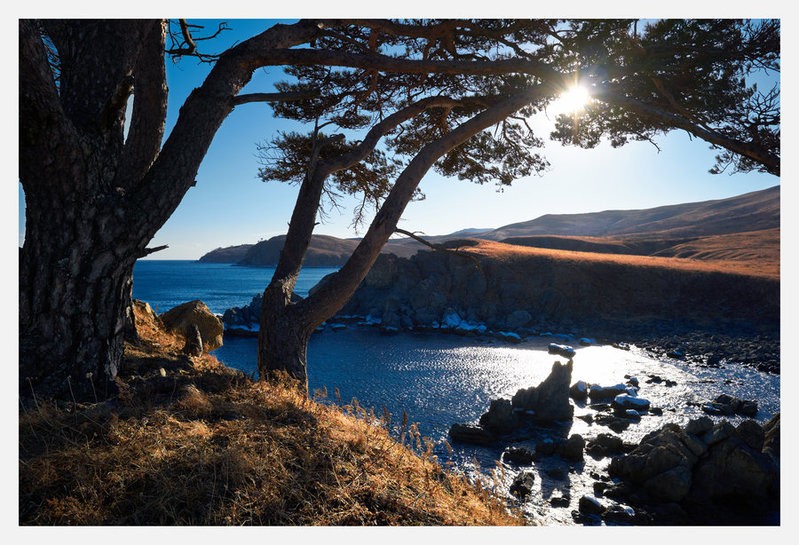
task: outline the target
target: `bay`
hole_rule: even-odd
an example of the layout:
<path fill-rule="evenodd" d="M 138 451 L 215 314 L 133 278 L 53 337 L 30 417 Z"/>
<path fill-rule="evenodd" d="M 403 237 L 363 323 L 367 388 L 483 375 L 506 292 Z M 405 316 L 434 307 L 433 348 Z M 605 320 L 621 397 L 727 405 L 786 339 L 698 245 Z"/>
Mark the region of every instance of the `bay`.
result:
<path fill-rule="evenodd" d="M 545 349 L 552 338 L 529 338 L 515 346 L 493 339 L 463 337 L 439 333 L 404 332 L 388 335 L 373 326 L 340 330 L 327 326 L 312 336 L 308 349 L 309 389 L 323 402 L 373 409 L 376 415 L 391 414 L 391 429 L 396 438 L 408 437 L 408 426 L 402 426 L 403 416 L 433 443 L 433 452 L 442 464 L 447 464 L 506 497 L 518 468 L 504 464 L 497 466 L 503 447 L 482 447 L 448 442 L 448 430 L 452 423 L 475 423 L 494 398 L 510 398 L 518 389 L 536 385 L 547 376 L 556 358 Z M 637 442 L 647 433 L 669 422 L 682 424 L 703 414 L 698 405 L 722 393 L 759 401 L 759 411 L 755 419 L 762 423 L 780 410 L 780 377 L 735 364 L 726 364 L 717 369 L 692 366 L 677 360 L 654 358 L 633 346 L 629 352 L 608 346 L 576 347 L 572 379 L 607 385 L 623 382 L 626 374 L 641 378 L 641 395 L 663 410 L 663 416 L 646 415 L 639 423 L 618 434 L 626 441 Z M 134 269 L 133 297 L 146 301 L 161 312 L 187 300 L 201 299 L 218 315 L 228 308 L 248 304 L 254 295 L 262 292 L 275 269 L 181 261 L 152 261 L 139 261 Z M 574 525 L 571 513 L 579 496 L 592 493 L 590 472 L 604 472 L 607 462 L 587 457 L 581 472 L 570 472 L 555 456 L 536 462 L 538 473 L 531 500 L 522 507 L 530 517 L 546 525 Z M 257 339 L 226 336 L 224 345 L 213 352 L 222 363 L 255 376 L 257 372 Z M 516 445 L 534 448 L 537 439 L 578 433 L 589 439 L 609 430 L 576 417 L 567 429 L 544 431 L 542 436 Z M 297 285 L 297 294 L 305 296 L 310 288 L 335 269 L 304 268 Z M 547 500 L 557 493 L 573 497 L 570 508 L 553 509 Z M 593 410 L 577 403 L 574 416 L 590 416 Z M 552 469 L 566 470 L 566 480 L 550 476 Z M 656 375 L 665 382 L 645 384 L 644 378 Z M 743 420 L 733 416 L 733 424 Z M 667 387 L 666 380 L 677 385 Z"/>

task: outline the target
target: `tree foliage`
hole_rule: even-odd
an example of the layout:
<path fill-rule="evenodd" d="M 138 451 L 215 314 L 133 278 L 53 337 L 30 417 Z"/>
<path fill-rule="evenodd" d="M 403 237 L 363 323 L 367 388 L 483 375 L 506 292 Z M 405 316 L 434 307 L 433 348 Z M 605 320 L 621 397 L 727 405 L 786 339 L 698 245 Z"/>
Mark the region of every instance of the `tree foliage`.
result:
<path fill-rule="evenodd" d="M 578 52 L 574 57 L 582 84 L 590 89 L 595 98 L 582 116 L 561 116 L 552 137 L 563 142 L 584 147 L 593 147 L 606 137 L 615 148 L 633 140 L 653 141 L 657 135 L 680 129 L 706 141 L 720 151 L 711 172 L 718 173 L 730 168 L 735 172 L 760 171 L 779 175 L 780 133 L 779 83 L 763 92 L 757 80 L 780 73 L 779 21 L 707 20 L 668 20 L 647 23 L 639 33 L 636 29 L 603 34 L 588 51 L 582 47 L 578 32 L 564 36 L 564 44 Z"/>

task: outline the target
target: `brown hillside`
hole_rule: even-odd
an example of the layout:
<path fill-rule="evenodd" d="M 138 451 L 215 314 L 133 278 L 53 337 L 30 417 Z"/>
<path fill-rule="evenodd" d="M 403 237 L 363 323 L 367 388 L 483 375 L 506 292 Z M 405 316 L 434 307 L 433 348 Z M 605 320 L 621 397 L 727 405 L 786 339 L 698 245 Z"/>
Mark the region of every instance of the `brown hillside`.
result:
<path fill-rule="evenodd" d="M 127 345 L 120 397 L 112 402 L 81 405 L 23 398 L 19 418 L 19 525 L 496 525 L 523 524 L 524 520 L 477 486 L 439 467 L 413 425 L 408 426 L 404 446 L 390 437 L 384 422 L 355 403 L 341 407 L 309 400 L 288 385 L 256 384 L 207 355 L 193 360 L 179 354 L 184 340 L 164 332 L 156 319 L 141 306 L 135 310 L 141 339 Z"/>
<path fill-rule="evenodd" d="M 537 256 L 566 262 L 609 263 L 632 267 L 655 268 L 680 271 L 713 272 L 779 279 L 779 261 L 763 262 L 759 260 L 721 259 L 713 260 L 683 259 L 675 257 L 664 257 L 599 253 L 558 250 L 511 245 L 497 242 L 480 240 L 478 244 L 463 250 L 502 261 L 519 261 L 529 256 Z"/>
<path fill-rule="evenodd" d="M 501 241 L 506 244 L 546 249 L 611 254 L 663 257 L 709 261 L 722 261 L 725 268 L 734 261 L 733 270 L 742 271 L 773 277 L 779 277 L 780 243 L 780 228 L 766 230 L 691 238 L 667 238 L 667 234 L 663 234 L 661 238 L 657 235 L 626 238 L 607 237 L 544 236 L 514 237 Z"/>

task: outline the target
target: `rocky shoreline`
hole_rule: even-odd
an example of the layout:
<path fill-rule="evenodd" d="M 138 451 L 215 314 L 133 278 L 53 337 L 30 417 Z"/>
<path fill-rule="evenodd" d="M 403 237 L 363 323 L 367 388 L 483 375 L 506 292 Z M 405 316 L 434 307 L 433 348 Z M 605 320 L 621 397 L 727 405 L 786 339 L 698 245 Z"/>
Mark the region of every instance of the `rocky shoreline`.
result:
<path fill-rule="evenodd" d="M 698 417 L 680 425 L 670 422 L 646 434 L 639 442 L 629 443 L 618 434 L 645 418 L 662 416 L 662 410 L 651 405 L 648 399 L 639 396 L 641 380 L 627 374 L 625 383 L 605 386 L 572 381 L 572 360 L 565 365 L 555 361 L 549 376 L 537 386 L 519 389 L 511 399 L 494 399 L 476 424 L 454 423 L 448 432 L 452 442 L 503 448 L 499 462 L 516 473 L 507 491 L 523 505 L 533 493 L 536 480 L 545 478 L 568 482 L 570 473 L 586 473 L 586 456 L 602 462 L 599 469 L 590 471 L 591 491 L 572 498 L 568 484 L 565 493 L 548 497 L 552 508 L 577 507 L 570 512 L 574 522 L 585 525 L 778 525 L 780 517 L 780 413 L 775 414 L 763 425 L 748 417 L 735 425 L 725 418 Z M 758 413 L 757 401 L 739 399 L 723 394 L 701 408 L 713 417 L 739 415 L 753 417 Z M 571 431 L 575 407 L 590 408 L 576 418 L 610 428 L 606 432 L 594 433 L 587 438 Z M 532 448 L 517 445 L 524 441 L 534 444 Z"/>
<path fill-rule="evenodd" d="M 583 345 L 600 344 L 612 345 L 623 348 L 632 345 L 642 349 L 655 358 L 673 358 L 701 367 L 718 367 L 726 363 L 742 364 L 770 374 L 780 374 L 780 339 L 777 333 L 758 333 L 747 331 L 714 332 L 710 331 L 680 330 L 679 326 L 661 325 L 658 332 L 644 334 L 622 329 L 614 334 L 604 327 L 600 334 L 593 334 L 589 331 L 576 331 L 550 323 L 540 328 L 523 327 L 495 330 L 482 323 L 475 323 L 461 319 L 459 314 L 452 309 L 448 309 L 440 319 L 424 325 L 418 324 L 405 327 L 387 324 L 378 316 L 355 314 L 340 314 L 321 325 L 317 331 L 334 331 L 349 327 L 377 329 L 386 335 L 402 331 L 433 332 L 456 335 L 490 341 L 498 341 L 517 344 L 531 338 L 550 338 L 554 341 Z M 224 324 L 226 335 L 257 337 L 261 305 L 261 296 L 256 294 L 248 305 L 228 309 L 221 318 Z"/>

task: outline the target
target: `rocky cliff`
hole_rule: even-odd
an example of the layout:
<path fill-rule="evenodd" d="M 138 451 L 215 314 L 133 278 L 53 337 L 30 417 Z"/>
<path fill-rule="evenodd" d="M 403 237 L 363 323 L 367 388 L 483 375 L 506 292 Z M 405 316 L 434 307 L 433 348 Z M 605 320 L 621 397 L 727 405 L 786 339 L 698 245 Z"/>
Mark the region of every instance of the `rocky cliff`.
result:
<path fill-rule="evenodd" d="M 341 314 L 359 314 L 381 319 L 384 327 L 407 328 L 440 327 L 453 328 L 481 324 L 493 329 L 524 332 L 545 330 L 556 327 L 601 334 L 605 332 L 651 332 L 653 328 L 722 330 L 779 331 L 779 279 L 730 273 L 722 264 L 711 267 L 684 260 L 613 256 L 578 257 L 584 254 L 543 250 L 523 253 L 508 245 L 471 240 L 469 247 L 459 253 L 423 251 L 408 259 L 383 254 Z"/>

